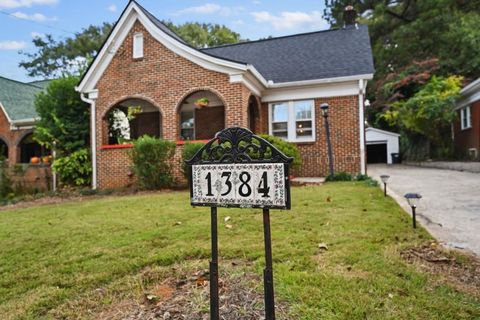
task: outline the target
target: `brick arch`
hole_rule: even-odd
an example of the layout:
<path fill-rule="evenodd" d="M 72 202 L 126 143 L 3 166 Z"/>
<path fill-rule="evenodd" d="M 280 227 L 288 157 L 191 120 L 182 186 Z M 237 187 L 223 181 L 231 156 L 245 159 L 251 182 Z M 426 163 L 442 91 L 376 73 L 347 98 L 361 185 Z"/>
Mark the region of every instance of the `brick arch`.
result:
<path fill-rule="evenodd" d="M 20 143 L 29 135 L 33 133 L 34 131 L 33 129 L 29 129 L 20 135 L 15 141 L 14 145 L 15 147 L 19 147 Z"/>
<path fill-rule="evenodd" d="M 117 99 L 112 103 L 108 105 L 108 107 L 104 109 L 100 115 L 101 127 L 101 138 L 102 144 L 108 144 L 109 137 L 108 132 L 108 125 L 106 121 L 108 113 L 114 108 L 121 103 L 128 100 L 141 100 L 149 104 L 154 107 L 158 111 L 160 115 L 159 124 L 159 129 L 160 137 L 164 137 L 164 110 L 152 99 L 148 97 L 143 95 L 136 94 L 134 95 L 125 95 Z"/>
<path fill-rule="evenodd" d="M 143 100 L 149 103 L 156 108 L 157 108 L 161 115 L 163 121 L 164 116 L 164 112 L 162 108 L 152 99 L 146 96 L 142 95 L 125 95 L 120 98 L 116 99 L 113 103 L 109 104 L 107 108 L 101 113 L 101 117 L 102 119 L 106 117 L 106 116 L 111 110 L 113 108 L 124 101 L 133 99 L 142 100 Z"/>
<path fill-rule="evenodd" d="M 8 147 L 10 148 L 11 144 L 10 138 L 9 140 L 6 136 L 5 136 L 1 134 L 0 135 L 0 141 L 3 141 L 7 146 Z"/>
<path fill-rule="evenodd" d="M 229 105 L 223 95 L 217 90 L 210 87 L 196 87 L 190 89 L 185 92 L 177 102 L 175 109 L 175 116 L 176 122 L 175 129 L 176 127 L 175 137 L 180 137 L 181 130 L 180 125 L 180 113 L 183 102 L 189 97 L 194 94 L 198 92 L 205 91 L 213 94 L 223 103 L 224 112 L 223 127 L 225 128 L 227 123 L 227 119 L 226 115 L 229 109 Z"/>
<path fill-rule="evenodd" d="M 222 102 L 225 108 L 225 109 L 229 109 L 228 105 L 225 98 L 223 96 L 220 92 L 215 89 L 208 87 L 197 87 L 195 88 L 189 89 L 188 91 L 184 93 L 178 101 L 176 106 L 175 111 L 178 114 L 182 105 L 183 101 L 191 95 L 197 92 L 204 91 L 208 91 L 216 95 Z"/>

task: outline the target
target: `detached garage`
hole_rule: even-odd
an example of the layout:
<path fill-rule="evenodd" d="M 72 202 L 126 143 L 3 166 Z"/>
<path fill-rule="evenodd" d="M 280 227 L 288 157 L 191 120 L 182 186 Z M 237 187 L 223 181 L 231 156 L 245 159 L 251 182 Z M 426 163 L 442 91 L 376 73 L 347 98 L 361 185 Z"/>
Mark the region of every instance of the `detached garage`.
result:
<path fill-rule="evenodd" d="M 399 153 L 399 140 L 400 134 L 394 133 L 370 127 L 366 129 L 367 160 L 369 164 L 381 163 L 385 163 L 390 164 L 394 163 L 392 156 L 392 153 Z"/>

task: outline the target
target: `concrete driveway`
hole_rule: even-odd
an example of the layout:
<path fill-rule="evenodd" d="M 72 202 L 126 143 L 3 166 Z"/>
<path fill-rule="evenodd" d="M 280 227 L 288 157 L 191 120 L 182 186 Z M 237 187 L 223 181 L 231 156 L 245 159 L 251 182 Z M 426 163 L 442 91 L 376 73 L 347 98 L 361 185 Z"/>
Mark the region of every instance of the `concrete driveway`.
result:
<path fill-rule="evenodd" d="M 480 174 L 447 170 L 426 168 L 398 165 L 391 166 L 383 165 L 368 165 L 368 175 L 378 180 L 380 175 L 386 174 L 391 176 L 388 186 L 390 195 L 398 201 L 406 210 L 411 211 L 403 195 L 410 192 L 419 193 L 423 196 L 417 211 L 418 221 L 432 233 L 439 241 L 444 242 L 447 246 L 472 251 L 480 256 Z"/>

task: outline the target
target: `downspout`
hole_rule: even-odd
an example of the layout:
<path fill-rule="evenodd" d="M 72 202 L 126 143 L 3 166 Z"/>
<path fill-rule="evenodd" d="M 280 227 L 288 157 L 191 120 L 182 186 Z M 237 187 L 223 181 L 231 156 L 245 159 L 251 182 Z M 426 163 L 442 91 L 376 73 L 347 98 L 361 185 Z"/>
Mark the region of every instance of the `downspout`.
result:
<path fill-rule="evenodd" d="M 366 84 L 364 80 L 360 78 L 359 83 L 359 111 L 360 145 L 360 152 L 361 170 L 361 174 L 366 174 L 366 166 L 365 143 L 365 131 L 364 98 L 366 88 Z"/>
<path fill-rule="evenodd" d="M 95 190 L 97 189 L 97 161 L 96 138 L 96 120 L 95 99 L 90 99 L 85 96 L 85 93 L 81 92 L 81 100 L 89 104 L 91 108 L 90 111 L 90 118 L 91 124 L 90 122 L 91 132 L 91 144 L 92 164 L 92 189 Z"/>

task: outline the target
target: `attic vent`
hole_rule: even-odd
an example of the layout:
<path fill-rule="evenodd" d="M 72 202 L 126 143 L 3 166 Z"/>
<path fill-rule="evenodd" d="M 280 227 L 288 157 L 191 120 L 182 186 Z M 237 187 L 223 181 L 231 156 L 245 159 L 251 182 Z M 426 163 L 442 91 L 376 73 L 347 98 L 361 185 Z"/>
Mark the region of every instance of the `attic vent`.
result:
<path fill-rule="evenodd" d="M 133 38 L 133 58 L 136 59 L 143 58 L 144 54 L 144 43 L 143 34 L 141 33 L 136 33 Z"/>

